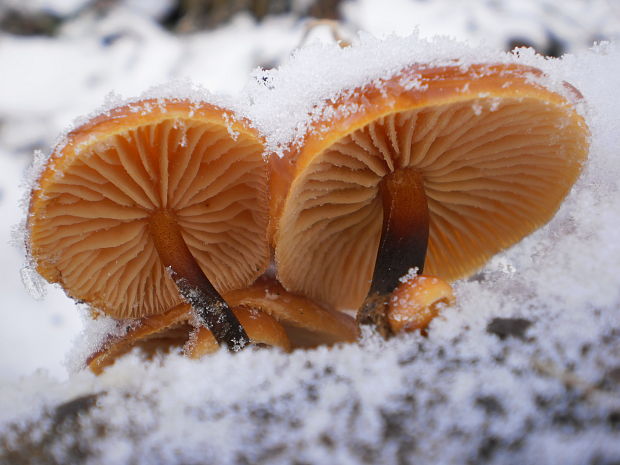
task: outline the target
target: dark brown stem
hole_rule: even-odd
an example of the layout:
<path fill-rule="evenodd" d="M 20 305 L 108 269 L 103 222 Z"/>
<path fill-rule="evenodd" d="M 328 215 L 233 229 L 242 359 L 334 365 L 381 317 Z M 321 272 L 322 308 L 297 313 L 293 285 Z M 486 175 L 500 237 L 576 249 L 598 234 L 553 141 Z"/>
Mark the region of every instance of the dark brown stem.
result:
<path fill-rule="evenodd" d="M 407 274 L 410 268 L 417 268 L 418 274 L 422 273 L 427 250 L 429 233 L 429 211 L 421 174 L 413 168 L 401 168 L 386 176 L 379 185 L 383 206 L 383 226 L 370 291 L 358 314 L 358 323 L 363 324 L 372 324 L 384 335 L 391 333 L 386 315 L 389 296 L 399 283 L 399 278 Z"/>
<path fill-rule="evenodd" d="M 417 170 L 410 168 L 404 168 L 391 173 L 382 180 L 380 187 L 384 213 L 382 232 L 371 286 L 370 293 L 390 294 L 399 283 L 398 279 L 407 273 L 410 268 L 417 268 L 420 275 L 423 271 L 424 263 L 426 256 L 429 233 L 429 217 L 428 206 L 421 175 Z"/>
<path fill-rule="evenodd" d="M 211 331 L 219 344 L 227 344 L 230 349 L 236 351 L 242 348 L 249 343 L 249 339 L 244 329 L 225 301 L 213 286 L 192 255 L 183 238 L 177 222 L 173 215 L 164 209 L 152 214 L 150 221 L 150 229 L 155 247 L 164 266 L 169 269 L 172 277 L 183 298 L 191 305 L 202 324 Z"/>

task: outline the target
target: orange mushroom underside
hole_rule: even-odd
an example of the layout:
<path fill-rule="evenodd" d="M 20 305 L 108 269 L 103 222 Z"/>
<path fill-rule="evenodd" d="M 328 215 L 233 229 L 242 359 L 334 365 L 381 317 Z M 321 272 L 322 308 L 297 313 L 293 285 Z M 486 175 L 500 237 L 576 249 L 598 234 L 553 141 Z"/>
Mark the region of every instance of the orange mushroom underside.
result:
<path fill-rule="evenodd" d="M 180 304 L 182 299 L 162 260 L 162 251 L 177 247 L 171 240 L 158 242 L 153 236 L 153 222 L 163 215 L 172 219 L 176 235 L 219 293 L 249 285 L 268 265 L 269 253 L 265 237 L 268 218 L 267 205 L 267 174 L 262 156 L 263 146 L 255 131 L 242 121 L 235 121 L 230 113 L 215 106 L 181 101 L 159 102 L 147 101 L 114 109 L 112 114 L 99 117 L 69 134 L 67 143 L 54 152 L 33 193 L 30 205 L 30 249 L 38 270 L 48 281 L 60 283 L 70 296 L 86 302 L 112 316 L 121 318 L 160 314 Z"/>
<path fill-rule="evenodd" d="M 289 291 L 301 293 L 332 307 L 357 309 L 366 298 L 376 260 L 384 213 L 380 190 L 382 181 L 392 173 L 405 169 L 417 172 L 423 186 L 429 213 L 429 239 L 424 272 L 448 280 L 460 278 L 480 267 L 495 253 L 513 244 L 545 223 L 553 216 L 579 174 L 587 153 L 588 131 L 583 119 L 566 98 L 530 82 L 535 70 L 525 67 L 479 65 L 464 71 L 457 68 L 422 69 L 418 77 L 423 85 L 409 90 L 400 84 L 410 70 L 396 76 L 379 90 L 374 88 L 355 91 L 334 105 L 333 117 L 316 122 L 299 150 L 293 148 L 285 158 L 272 160 L 273 176 L 280 176 L 278 183 L 272 185 L 272 214 L 278 219 L 273 231 L 278 278 Z M 360 108 L 354 115 L 346 112 L 347 104 Z"/>

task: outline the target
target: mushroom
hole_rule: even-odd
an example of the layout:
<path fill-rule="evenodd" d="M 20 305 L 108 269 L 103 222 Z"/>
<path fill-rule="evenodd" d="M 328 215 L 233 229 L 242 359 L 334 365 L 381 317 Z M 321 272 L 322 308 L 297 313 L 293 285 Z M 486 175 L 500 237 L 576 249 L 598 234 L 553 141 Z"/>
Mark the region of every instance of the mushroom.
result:
<path fill-rule="evenodd" d="M 301 144 L 291 145 L 283 158 L 271 157 L 271 210 L 275 220 L 270 230 L 279 280 L 288 291 L 303 294 L 335 309 L 360 309 L 358 319 L 381 324 L 383 333 L 391 333 L 389 297 L 410 268 L 437 277 L 436 299 L 429 302 L 450 302 L 450 293 L 441 282 L 464 277 L 480 267 L 493 255 L 515 243 L 551 219 L 578 176 L 588 151 L 588 128 L 573 105 L 581 99 L 579 91 L 564 83 L 554 92 L 540 84 L 545 78 L 540 70 L 516 64 L 486 64 L 438 66 L 415 64 L 378 83 L 341 91 L 336 98 L 324 101 L 323 116 L 314 118 Z M 401 308 L 397 328 L 408 326 Z M 412 279 L 402 286 L 417 286 Z M 411 298 L 424 293 L 408 292 Z M 421 310 L 430 303 L 421 301 Z"/>
<path fill-rule="evenodd" d="M 139 100 L 116 108 L 91 119 L 67 135 L 66 140 L 54 149 L 31 195 L 28 223 L 29 231 L 28 248 L 39 273 L 50 282 L 60 284 L 69 295 L 115 318 L 141 318 L 165 313 L 186 301 L 190 303 L 200 322 L 212 331 L 219 344 L 225 343 L 232 349 L 243 347 L 248 341 L 247 334 L 220 294 L 251 284 L 268 267 L 269 249 L 266 237 L 268 218 L 267 187 L 267 169 L 262 157 L 263 142 L 254 129 L 230 110 L 207 102 L 178 99 Z"/>
<path fill-rule="evenodd" d="M 185 347 L 185 353 L 191 358 L 198 358 L 204 354 L 216 351 L 219 346 L 212 333 L 204 327 L 194 328 L 193 323 L 193 318 L 191 306 L 187 304 L 180 304 L 166 313 L 144 317 L 131 323 L 124 334 L 119 337 L 111 337 L 103 343 L 101 347 L 89 356 L 86 361 L 87 366 L 96 374 L 100 374 L 107 367 L 134 348 L 139 347 L 146 356 L 151 357 L 158 352 L 166 352 L 176 347 Z M 258 310 L 240 307 L 232 309 L 235 316 L 240 322 L 253 343 L 280 347 L 286 351 L 290 350 L 290 343 L 283 327 L 272 317 Z"/>
<path fill-rule="evenodd" d="M 233 290 L 224 294 L 224 298 L 229 304 L 251 340 L 254 344 L 278 347 L 285 351 L 300 347 L 311 347 L 321 344 L 332 344 L 338 342 L 351 342 L 357 338 L 357 330 L 353 318 L 343 313 L 324 309 L 308 299 L 288 293 L 275 281 L 266 278 L 262 278 L 248 288 Z M 188 304 L 181 304 L 163 314 L 148 316 L 131 323 L 123 335 L 109 338 L 87 360 L 88 367 L 97 374 L 135 347 L 139 347 L 147 356 L 151 356 L 156 352 L 168 351 L 172 348 L 184 346 L 184 353 L 191 358 L 197 358 L 217 350 L 218 345 L 212 333 L 204 327 L 194 328 L 191 308 Z M 119 321 L 119 325 L 128 324 Z"/>
<path fill-rule="evenodd" d="M 290 340 L 292 348 L 309 347 L 325 344 L 329 345 L 341 342 L 351 342 L 357 339 L 358 333 L 353 318 L 344 313 L 330 309 L 320 305 L 304 296 L 288 292 L 276 280 L 266 277 L 261 277 L 253 286 L 243 289 L 232 290 L 224 295 L 233 306 L 259 309 L 273 317 L 283 325 Z"/>

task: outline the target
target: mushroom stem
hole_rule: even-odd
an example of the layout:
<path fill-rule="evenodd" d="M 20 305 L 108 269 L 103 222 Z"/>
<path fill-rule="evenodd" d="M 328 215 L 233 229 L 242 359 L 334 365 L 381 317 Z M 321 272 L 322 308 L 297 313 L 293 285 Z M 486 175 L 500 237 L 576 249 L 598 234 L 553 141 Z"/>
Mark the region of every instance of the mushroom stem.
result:
<path fill-rule="evenodd" d="M 399 278 L 406 274 L 410 268 L 417 268 L 418 274 L 422 273 L 426 256 L 429 233 L 429 215 L 427 199 L 424 190 L 422 177 L 418 170 L 411 168 L 401 168 L 384 177 L 379 186 L 383 205 L 383 227 L 371 286 L 369 294 L 390 294 L 399 283 Z"/>
<path fill-rule="evenodd" d="M 237 351 L 249 343 L 249 339 L 244 329 L 226 302 L 213 286 L 192 255 L 184 239 L 174 216 L 168 210 L 159 210 L 151 216 L 149 225 L 155 247 L 164 266 L 168 269 L 182 297 L 191 305 L 200 321 L 205 327 L 211 331 L 219 344 L 227 344 L 230 349 Z"/>
<path fill-rule="evenodd" d="M 367 297 L 359 311 L 357 319 L 359 324 L 369 324 L 375 326 L 385 338 L 393 333 L 389 320 L 389 297 L 400 283 L 399 279 L 408 273 L 411 268 L 417 268 L 418 274 L 422 273 L 427 250 L 429 233 L 429 215 L 427 199 L 424 191 L 423 180 L 419 170 L 412 168 L 400 168 L 384 177 L 379 186 L 383 207 L 383 226 L 371 286 Z"/>

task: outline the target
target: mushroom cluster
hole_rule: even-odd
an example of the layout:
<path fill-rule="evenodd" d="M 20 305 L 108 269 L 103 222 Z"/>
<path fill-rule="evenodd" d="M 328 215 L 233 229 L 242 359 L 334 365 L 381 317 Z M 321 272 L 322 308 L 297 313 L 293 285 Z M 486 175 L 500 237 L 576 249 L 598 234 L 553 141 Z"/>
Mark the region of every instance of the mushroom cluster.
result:
<path fill-rule="evenodd" d="M 399 71 L 383 83 L 343 91 L 304 136 L 303 144 L 291 145 L 284 157 L 265 157 L 265 141 L 249 121 L 216 104 L 179 99 L 140 100 L 114 109 L 79 126 L 54 150 L 30 197 L 28 248 L 42 277 L 63 287 L 68 295 L 124 323 L 132 319 L 123 336 L 111 337 L 87 362 L 96 373 L 136 345 L 149 353 L 182 345 L 187 356 L 197 358 L 224 345 L 235 351 L 250 343 L 289 349 L 356 340 L 358 328 L 346 309 L 355 311 L 359 324 L 372 323 L 385 335 L 425 328 L 442 307 L 455 301 L 449 281 L 471 274 L 492 256 L 550 220 L 578 176 L 588 148 L 588 129 L 572 103 L 580 94 L 566 84 L 564 94 L 548 90 L 531 79 L 541 72 L 526 66 L 493 64 L 436 67 L 416 64 Z"/>
<path fill-rule="evenodd" d="M 129 326 L 124 337 L 109 339 L 99 351 L 89 357 L 88 364 L 96 373 L 137 344 L 148 353 L 181 345 L 189 356 L 198 357 L 224 344 L 236 351 L 249 342 L 277 346 L 285 350 L 304 345 L 355 340 L 356 328 L 352 317 L 321 307 L 300 296 L 291 296 L 283 289 L 265 278 L 257 282 L 269 266 L 268 225 L 268 171 L 263 155 L 263 141 L 250 124 L 229 110 L 209 103 L 177 99 L 137 101 L 96 117 L 69 133 L 65 142 L 54 150 L 31 195 L 29 218 L 29 249 L 40 274 L 50 282 L 59 283 L 70 296 Z"/>

